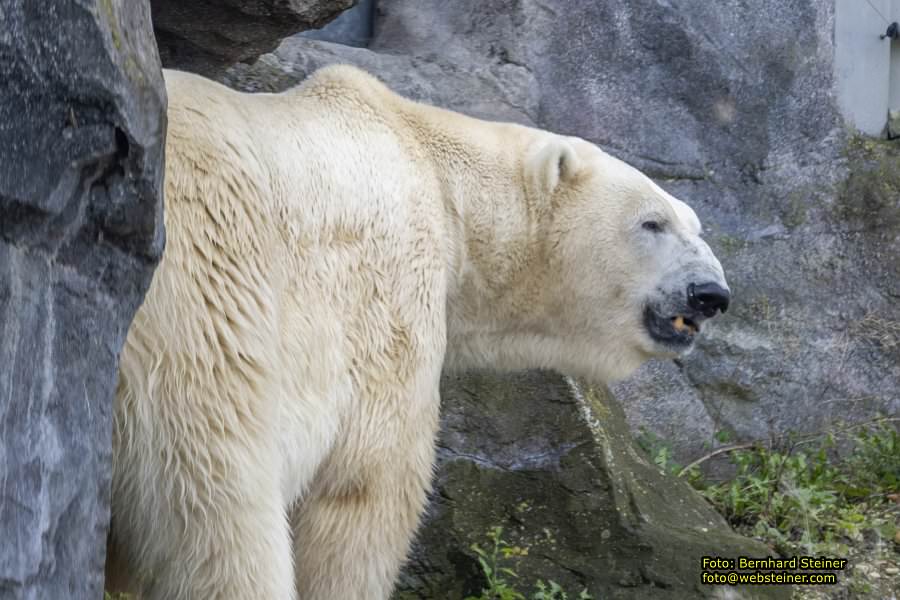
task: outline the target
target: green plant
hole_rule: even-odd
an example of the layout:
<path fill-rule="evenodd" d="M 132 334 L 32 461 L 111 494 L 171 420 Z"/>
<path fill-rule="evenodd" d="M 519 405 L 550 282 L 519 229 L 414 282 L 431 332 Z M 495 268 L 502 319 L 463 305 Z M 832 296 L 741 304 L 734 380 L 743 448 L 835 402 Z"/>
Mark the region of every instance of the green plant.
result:
<path fill-rule="evenodd" d="M 476 553 L 483 574 L 488 584 L 479 597 L 470 596 L 465 600 L 526 600 L 524 596 L 513 588 L 507 581 L 507 577 L 516 578 L 517 574 L 514 570 L 508 567 L 501 566 L 501 554 L 504 559 L 508 559 L 512 556 L 521 556 L 527 554 L 527 550 L 514 546 L 510 546 L 502 537 L 502 527 L 494 527 L 488 531 L 487 536 L 492 543 L 492 547 L 487 551 L 477 544 L 471 545 L 471 550 Z"/>
<path fill-rule="evenodd" d="M 532 596 L 532 600 L 568 600 L 569 597 L 557 582 L 551 581 L 547 584 L 540 580 L 536 582 L 537 591 Z M 585 590 L 582 590 L 576 600 L 592 600 L 592 596 Z"/>
<path fill-rule="evenodd" d="M 857 491 L 865 495 L 866 491 L 885 490 L 900 491 L 900 433 L 882 422 L 880 427 L 862 429 L 856 434 L 854 450 L 848 461 L 848 467 L 855 474 L 854 481 L 861 488 L 857 490 L 845 490 L 848 495 Z"/>
<path fill-rule="evenodd" d="M 651 431 L 642 428 L 636 439 L 638 446 L 643 449 L 655 465 L 663 472 L 672 475 L 682 475 L 690 482 L 702 480 L 702 474 L 696 466 L 690 465 L 686 468 L 674 460 L 671 448 L 667 442 Z"/>
<path fill-rule="evenodd" d="M 845 440 L 851 448 L 849 452 L 839 452 L 835 432 L 780 443 L 737 446 L 729 455 L 737 473 L 729 481 L 710 483 L 693 475 L 691 481 L 735 528 L 769 543 L 783 553 L 840 551 L 845 543 L 858 539 L 867 531 L 889 539 L 896 532 L 890 519 L 882 520 L 871 516 L 870 506 L 886 502 L 887 495 L 900 490 L 900 435 L 887 419 L 861 427 L 847 428 L 852 432 Z"/>
<path fill-rule="evenodd" d="M 525 595 L 512 585 L 511 580 L 519 577 L 514 567 L 508 566 L 515 557 L 528 556 L 527 548 L 511 545 L 502 537 L 503 527 L 495 526 L 488 531 L 487 536 L 492 545 L 486 549 L 475 543 L 470 548 L 477 555 L 479 564 L 488 586 L 483 588 L 479 596 L 469 596 L 464 600 L 529 600 Z M 558 583 L 553 581 L 545 582 L 538 580 L 535 584 L 535 590 L 531 596 L 530 600 L 566 600 L 570 598 Z M 592 600 L 592 596 L 585 590 L 572 600 Z"/>

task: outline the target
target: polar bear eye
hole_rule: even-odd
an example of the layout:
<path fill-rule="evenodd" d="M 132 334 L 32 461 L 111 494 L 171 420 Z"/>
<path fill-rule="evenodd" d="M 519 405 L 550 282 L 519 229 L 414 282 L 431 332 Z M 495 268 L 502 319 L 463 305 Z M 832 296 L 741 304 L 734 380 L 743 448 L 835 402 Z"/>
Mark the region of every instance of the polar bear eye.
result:
<path fill-rule="evenodd" d="M 642 228 L 648 231 L 655 233 L 659 233 L 663 231 L 663 225 L 657 221 L 650 220 L 642 223 Z"/>

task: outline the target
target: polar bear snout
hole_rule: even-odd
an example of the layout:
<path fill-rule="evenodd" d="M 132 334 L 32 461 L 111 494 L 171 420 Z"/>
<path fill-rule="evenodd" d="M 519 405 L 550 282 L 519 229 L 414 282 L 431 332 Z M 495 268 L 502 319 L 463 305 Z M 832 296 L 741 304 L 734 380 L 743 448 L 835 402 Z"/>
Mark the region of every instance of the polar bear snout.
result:
<path fill-rule="evenodd" d="M 646 332 L 653 341 L 661 354 L 684 353 L 690 350 L 701 331 L 702 324 L 707 320 L 727 311 L 731 300 L 731 291 L 725 286 L 718 282 L 706 280 L 702 278 L 690 278 L 696 280 L 677 291 L 673 289 L 668 293 L 659 293 L 643 308 L 643 324 Z"/>
<path fill-rule="evenodd" d="M 689 284 L 687 290 L 687 295 L 688 305 L 693 309 L 701 313 L 708 318 L 715 316 L 717 310 L 724 314 L 727 310 L 730 302 L 731 292 L 715 282 L 707 282 L 698 284 L 694 283 Z"/>

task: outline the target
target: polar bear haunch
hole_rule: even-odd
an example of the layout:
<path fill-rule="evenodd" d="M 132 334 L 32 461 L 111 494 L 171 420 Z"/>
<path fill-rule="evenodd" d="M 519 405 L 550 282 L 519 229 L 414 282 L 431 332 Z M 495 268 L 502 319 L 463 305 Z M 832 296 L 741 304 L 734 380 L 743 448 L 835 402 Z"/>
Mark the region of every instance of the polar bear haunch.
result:
<path fill-rule="evenodd" d="M 424 506 L 432 471 L 442 369 L 547 367 L 609 381 L 623 376 L 651 357 L 676 355 L 689 349 L 703 320 L 716 311 L 689 298 L 689 286 L 713 285 L 727 295 L 723 269 L 701 237 L 696 215 L 642 174 L 583 140 L 511 124 L 487 122 L 406 100 L 356 68 L 341 66 L 322 69 L 296 89 L 280 94 L 244 95 L 194 75 L 165 72 L 170 104 L 165 173 L 167 249 L 123 349 L 115 414 L 111 545 L 132 584 L 149 599 L 387 599 Z"/>

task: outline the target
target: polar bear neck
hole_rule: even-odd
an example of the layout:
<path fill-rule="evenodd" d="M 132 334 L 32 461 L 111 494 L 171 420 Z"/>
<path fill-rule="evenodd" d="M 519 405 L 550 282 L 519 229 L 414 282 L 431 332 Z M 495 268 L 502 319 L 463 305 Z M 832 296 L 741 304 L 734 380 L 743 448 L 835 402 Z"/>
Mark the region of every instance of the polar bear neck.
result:
<path fill-rule="evenodd" d="M 448 360 L 452 362 L 457 352 L 469 346 L 464 340 L 496 338 L 504 331 L 518 330 L 530 323 L 535 326 L 539 323 L 544 298 L 543 269 L 540 264 L 539 215 L 526 193 L 522 171 L 521 148 L 533 134 L 532 130 L 517 125 L 484 121 L 425 105 L 410 102 L 404 108 L 404 121 L 412 128 L 440 183 L 445 235 L 448 241 L 446 261 L 448 278 Z M 471 347 L 465 354 L 483 354 Z"/>
<path fill-rule="evenodd" d="M 514 124 L 488 122 L 424 105 L 411 103 L 405 107 L 405 121 L 412 127 L 441 185 L 445 232 L 448 241 L 446 259 L 448 278 L 446 371 L 485 367 L 503 370 L 534 368 L 552 368 L 607 381 L 635 368 L 644 358 L 597 351 L 596 342 L 569 336 L 556 320 L 561 309 L 553 293 L 553 278 L 543 257 L 541 231 L 547 205 L 530 197 L 523 171 L 523 157 L 549 134 Z M 594 366 L 586 372 L 582 366 L 587 362 Z"/>

